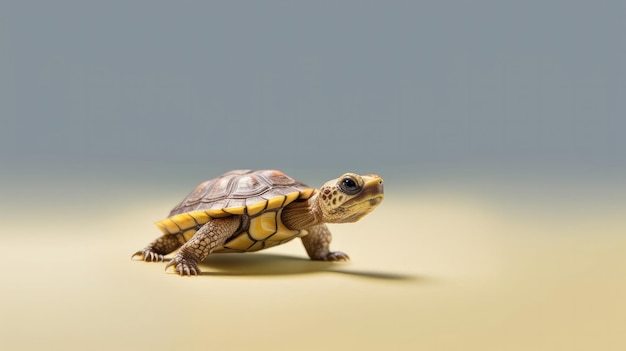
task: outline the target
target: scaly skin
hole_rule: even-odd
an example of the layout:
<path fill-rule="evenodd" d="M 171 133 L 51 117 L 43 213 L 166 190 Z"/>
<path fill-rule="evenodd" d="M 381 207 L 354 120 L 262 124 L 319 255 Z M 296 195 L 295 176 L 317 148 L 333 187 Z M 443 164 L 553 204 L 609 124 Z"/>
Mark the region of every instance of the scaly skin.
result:
<path fill-rule="evenodd" d="M 147 246 L 142 250 L 136 252 L 131 258 L 133 258 L 137 256 L 141 256 L 141 259 L 148 262 L 160 262 L 164 260 L 164 256 L 174 251 L 178 248 L 185 243 L 185 239 L 180 235 L 162 235 Z"/>
<path fill-rule="evenodd" d="M 307 229 L 309 234 L 301 238 L 305 248 L 309 256 L 312 260 L 331 261 L 349 261 L 349 255 L 339 251 L 332 252 L 329 248 L 332 237 L 331 232 L 325 224 L 318 224 Z"/>
<path fill-rule="evenodd" d="M 198 230 L 190 240 L 182 246 L 174 258 L 166 265 L 165 270 L 173 266 L 178 274 L 183 275 L 197 275 L 201 272 L 197 264 L 205 259 L 211 252 L 215 248 L 224 244 L 226 240 L 234 234 L 239 227 L 241 220 L 241 216 L 232 216 L 224 218 L 211 220 Z"/>

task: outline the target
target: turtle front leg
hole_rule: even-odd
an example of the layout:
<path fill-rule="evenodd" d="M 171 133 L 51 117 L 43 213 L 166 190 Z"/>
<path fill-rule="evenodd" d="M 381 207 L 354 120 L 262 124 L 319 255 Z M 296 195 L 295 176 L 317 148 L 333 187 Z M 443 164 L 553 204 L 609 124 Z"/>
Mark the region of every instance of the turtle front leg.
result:
<path fill-rule="evenodd" d="M 340 251 L 330 251 L 330 244 L 332 236 L 328 227 L 324 224 L 319 224 L 306 229 L 310 233 L 301 238 L 305 248 L 309 256 L 312 260 L 333 261 L 348 261 L 350 256 Z"/>
<path fill-rule="evenodd" d="M 226 240 L 236 232 L 240 225 L 241 220 L 239 216 L 232 216 L 227 218 L 213 219 L 208 222 L 197 231 L 191 239 L 182 246 L 176 255 L 166 266 L 166 270 L 171 266 L 175 267 L 176 272 L 181 275 L 197 275 L 201 272 L 198 267 L 198 263 L 205 259 L 214 249 L 224 244 Z"/>

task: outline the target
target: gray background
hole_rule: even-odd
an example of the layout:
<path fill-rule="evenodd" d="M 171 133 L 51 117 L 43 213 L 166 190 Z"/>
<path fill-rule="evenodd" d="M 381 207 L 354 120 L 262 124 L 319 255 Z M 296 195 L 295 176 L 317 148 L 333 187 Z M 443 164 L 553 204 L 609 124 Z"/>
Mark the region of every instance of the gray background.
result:
<path fill-rule="evenodd" d="M 280 168 L 299 176 L 312 171 L 335 176 L 346 170 L 373 172 L 409 180 L 420 175 L 520 174 L 580 176 L 586 174 L 622 177 L 626 172 L 626 4 L 622 1 L 478 1 L 100 1 L 1 1 L 0 6 L 0 154 L 4 176 L 80 176 L 89 170 L 104 177 L 187 177 L 189 184 L 234 168 Z"/>

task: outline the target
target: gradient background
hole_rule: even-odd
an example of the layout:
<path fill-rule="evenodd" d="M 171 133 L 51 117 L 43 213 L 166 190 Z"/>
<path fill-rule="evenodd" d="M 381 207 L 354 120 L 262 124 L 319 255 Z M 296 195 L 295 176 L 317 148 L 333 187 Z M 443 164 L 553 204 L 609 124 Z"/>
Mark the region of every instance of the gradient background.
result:
<path fill-rule="evenodd" d="M 260 1 L 0 1 L 0 197 L 3 274 L 0 305 L 0 341 L 14 348 L 93 349 L 242 347 L 316 349 L 320 347 L 487 350 L 620 350 L 626 347 L 626 262 L 626 180 L 626 5 L 620 1 L 541 1 L 508 2 L 480 1 Z M 128 261 L 128 256 L 158 235 L 151 223 L 162 218 L 195 184 L 234 168 L 278 168 L 316 187 L 346 171 L 380 173 L 386 180 L 387 200 L 360 224 L 333 227 L 336 247 L 351 253 L 352 263 L 338 266 L 307 262 L 301 246 L 295 243 L 257 254 L 209 258 L 202 268 L 209 275 L 189 280 L 162 274 L 162 266 Z"/>

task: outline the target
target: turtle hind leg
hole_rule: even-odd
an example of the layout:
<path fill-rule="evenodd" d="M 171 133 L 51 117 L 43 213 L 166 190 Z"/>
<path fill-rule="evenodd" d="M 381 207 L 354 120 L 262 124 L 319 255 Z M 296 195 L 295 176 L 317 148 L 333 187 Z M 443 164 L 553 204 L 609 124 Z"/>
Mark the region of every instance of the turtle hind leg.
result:
<path fill-rule="evenodd" d="M 327 261 L 349 261 L 349 256 L 341 251 L 330 251 L 330 244 L 332 237 L 331 232 L 325 224 L 319 224 L 306 229 L 310 233 L 302 237 L 301 239 L 308 254 L 312 260 Z"/>
<path fill-rule="evenodd" d="M 160 262 L 164 260 L 164 256 L 174 251 L 184 244 L 185 240 L 182 234 L 166 234 L 158 238 L 152 242 L 143 249 L 138 251 L 131 256 L 131 259 L 138 256 L 141 256 L 141 260 L 149 262 Z"/>
<path fill-rule="evenodd" d="M 175 256 L 166 266 L 166 270 L 170 267 L 174 267 L 177 273 L 181 275 L 197 275 L 201 272 L 197 264 L 205 259 L 214 249 L 224 244 L 227 239 L 235 234 L 239 228 L 241 223 L 241 216 L 232 216 L 212 220 L 208 222 L 198 230 L 190 240 L 183 245 Z"/>

